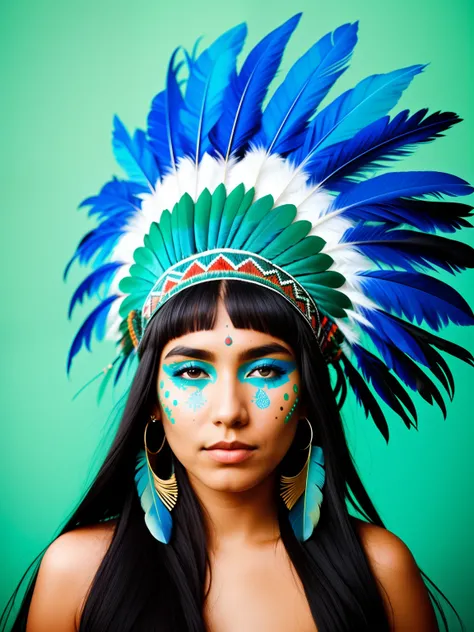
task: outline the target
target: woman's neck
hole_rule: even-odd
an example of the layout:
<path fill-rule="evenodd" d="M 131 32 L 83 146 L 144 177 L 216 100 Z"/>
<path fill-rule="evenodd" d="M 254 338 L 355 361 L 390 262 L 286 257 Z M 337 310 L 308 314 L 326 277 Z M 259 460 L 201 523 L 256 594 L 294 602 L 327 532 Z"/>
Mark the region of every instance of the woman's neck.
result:
<path fill-rule="evenodd" d="M 241 492 L 217 491 L 206 486 L 189 473 L 189 480 L 204 509 L 204 515 L 209 541 L 209 550 L 215 551 L 240 544 L 248 546 L 260 546 L 277 543 L 280 533 L 277 505 L 274 491 L 275 479 L 272 475 L 251 489 Z"/>

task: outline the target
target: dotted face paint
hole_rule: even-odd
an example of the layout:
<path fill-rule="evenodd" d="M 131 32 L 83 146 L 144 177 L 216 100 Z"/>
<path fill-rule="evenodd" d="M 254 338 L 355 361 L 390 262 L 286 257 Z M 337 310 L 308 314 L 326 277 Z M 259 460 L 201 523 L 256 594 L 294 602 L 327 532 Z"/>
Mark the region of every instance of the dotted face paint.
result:
<path fill-rule="evenodd" d="M 188 398 L 185 401 L 186 405 L 194 412 L 204 406 L 206 402 L 203 391 L 208 384 L 216 381 L 217 377 L 216 371 L 212 365 L 206 362 L 200 361 L 184 361 L 163 365 L 163 369 L 169 378 L 173 386 L 183 391 L 191 391 Z M 177 407 L 181 404 L 178 399 L 173 399 L 173 406 Z M 183 377 L 187 373 L 190 375 L 198 373 L 197 377 Z M 169 397 L 169 390 L 164 395 Z M 199 372 L 203 376 L 199 377 Z"/>
<path fill-rule="evenodd" d="M 263 389 L 259 388 L 256 393 L 254 398 L 252 401 L 259 407 L 257 408 L 263 409 L 267 408 L 270 404 L 270 399 L 266 392 Z"/>
<path fill-rule="evenodd" d="M 233 342 L 232 338 L 229 336 L 227 336 L 224 341 L 226 345 L 227 346 L 231 346 Z"/>
<path fill-rule="evenodd" d="M 299 399 L 300 398 L 296 397 L 295 401 L 285 418 L 285 424 L 289 422 L 295 410 L 298 403 Z"/>

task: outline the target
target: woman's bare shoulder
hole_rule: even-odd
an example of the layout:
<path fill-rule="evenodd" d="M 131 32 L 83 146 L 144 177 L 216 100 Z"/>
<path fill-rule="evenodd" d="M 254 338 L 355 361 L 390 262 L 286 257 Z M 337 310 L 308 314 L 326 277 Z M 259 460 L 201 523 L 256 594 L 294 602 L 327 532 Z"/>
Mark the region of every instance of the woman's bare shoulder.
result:
<path fill-rule="evenodd" d="M 438 630 L 435 615 L 424 583 L 418 566 L 410 550 L 403 540 L 387 529 L 354 518 L 358 533 L 374 576 L 381 587 L 381 593 L 386 605 L 391 624 L 393 630 L 404 629 L 415 629 L 421 632 L 433 632 Z"/>
<path fill-rule="evenodd" d="M 92 581 L 111 543 L 116 526 L 116 519 L 105 522 L 79 527 L 61 535 L 53 541 L 46 551 L 42 559 L 35 586 L 28 617 L 27 632 L 45 632 L 53 629 L 59 632 L 74 632 L 77 628 L 78 618 Z"/>

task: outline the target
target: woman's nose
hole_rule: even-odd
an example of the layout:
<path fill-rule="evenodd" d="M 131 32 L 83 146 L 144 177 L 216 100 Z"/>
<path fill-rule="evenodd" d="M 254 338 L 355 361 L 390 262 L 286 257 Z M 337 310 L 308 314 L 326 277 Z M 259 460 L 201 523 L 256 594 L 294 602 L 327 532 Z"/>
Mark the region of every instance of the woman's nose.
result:
<path fill-rule="evenodd" d="M 237 376 L 230 374 L 220 376 L 215 385 L 215 391 L 212 406 L 211 414 L 214 425 L 223 425 L 231 427 L 235 426 L 239 427 L 248 424 L 248 412 L 242 387 L 239 383 Z"/>

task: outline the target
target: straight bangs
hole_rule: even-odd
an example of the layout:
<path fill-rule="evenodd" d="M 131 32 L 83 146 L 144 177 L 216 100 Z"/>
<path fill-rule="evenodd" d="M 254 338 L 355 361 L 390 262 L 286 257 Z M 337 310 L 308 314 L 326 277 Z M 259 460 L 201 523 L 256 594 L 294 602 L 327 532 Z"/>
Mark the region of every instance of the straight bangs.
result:
<path fill-rule="evenodd" d="M 145 332 L 142 347 L 145 349 L 149 347 L 162 349 L 167 342 L 186 334 L 202 330 L 209 330 L 213 328 L 216 320 L 218 301 L 223 300 L 233 326 L 240 329 L 250 329 L 271 335 L 284 341 L 296 350 L 299 345 L 299 332 L 301 328 L 297 326 L 296 319 L 305 320 L 290 303 L 276 292 L 259 285 L 240 280 L 219 279 L 188 287 L 171 298 L 152 319 Z M 310 327 L 307 322 L 305 326 L 310 334 Z"/>

